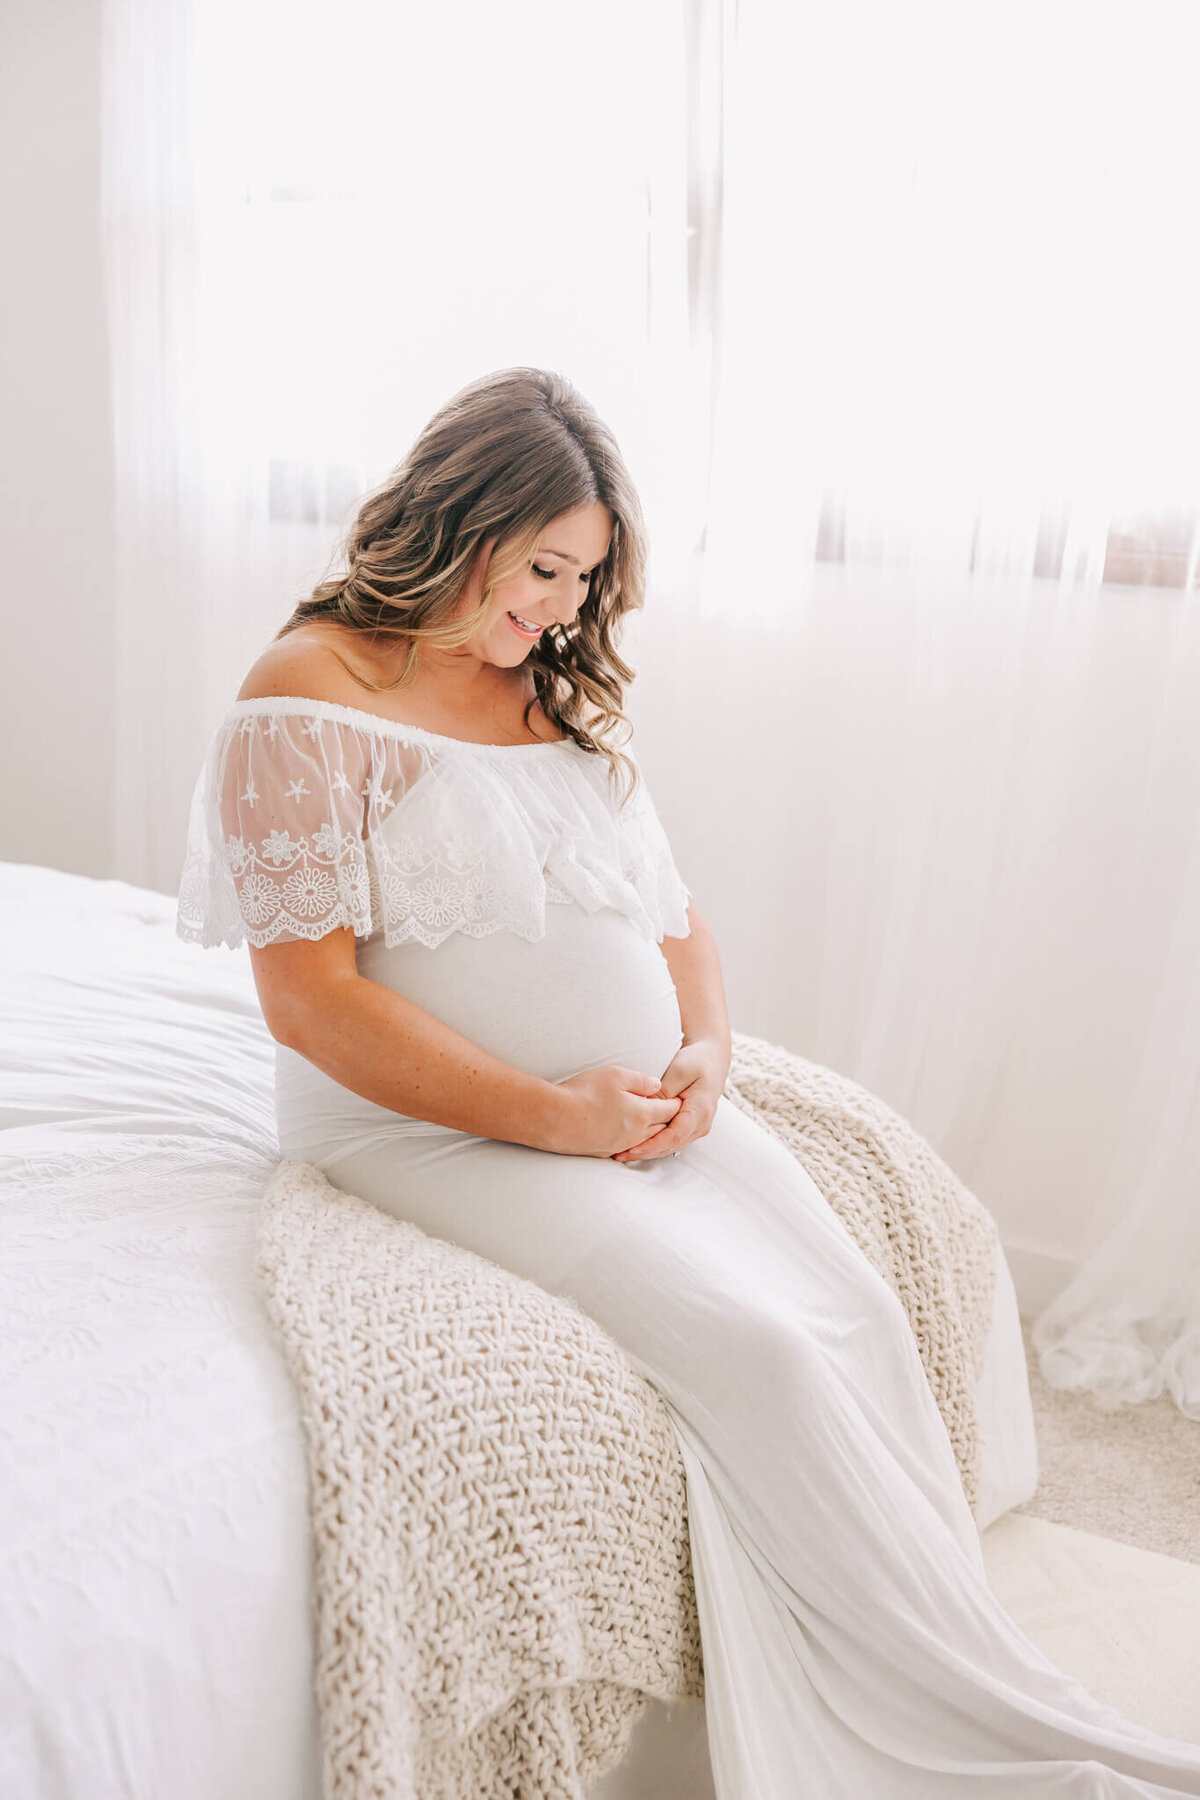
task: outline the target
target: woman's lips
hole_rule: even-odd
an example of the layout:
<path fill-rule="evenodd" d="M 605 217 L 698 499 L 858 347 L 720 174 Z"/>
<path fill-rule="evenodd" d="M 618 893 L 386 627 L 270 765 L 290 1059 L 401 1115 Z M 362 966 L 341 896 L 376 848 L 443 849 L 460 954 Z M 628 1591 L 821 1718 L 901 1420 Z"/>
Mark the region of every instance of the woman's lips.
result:
<path fill-rule="evenodd" d="M 507 612 L 506 616 L 515 631 L 525 639 L 534 639 L 539 637 L 544 627 L 538 626 L 528 629 L 518 623 L 516 618 L 511 612 Z"/>

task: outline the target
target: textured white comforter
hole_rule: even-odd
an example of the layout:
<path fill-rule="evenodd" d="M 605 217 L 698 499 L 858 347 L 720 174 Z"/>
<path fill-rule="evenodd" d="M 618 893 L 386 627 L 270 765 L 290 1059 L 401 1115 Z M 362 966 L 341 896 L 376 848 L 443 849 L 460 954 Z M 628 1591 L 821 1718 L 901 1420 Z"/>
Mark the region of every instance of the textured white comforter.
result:
<path fill-rule="evenodd" d="M 26 865 L 0 864 L 0 1222 L 0 1795 L 14 1800 L 312 1800 L 316 1793 L 306 1478 L 296 1400 L 256 1287 L 252 1238 L 261 1190 L 278 1158 L 270 1096 L 273 1047 L 259 1013 L 245 952 L 201 951 L 174 938 L 175 898 Z"/>

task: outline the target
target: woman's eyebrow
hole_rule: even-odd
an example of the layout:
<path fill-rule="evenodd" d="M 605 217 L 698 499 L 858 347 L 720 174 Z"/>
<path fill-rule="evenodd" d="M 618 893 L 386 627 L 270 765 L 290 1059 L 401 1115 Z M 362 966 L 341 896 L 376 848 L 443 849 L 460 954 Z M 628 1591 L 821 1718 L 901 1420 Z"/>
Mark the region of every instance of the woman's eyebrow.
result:
<path fill-rule="evenodd" d="M 547 554 L 555 556 L 572 564 L 577 567 L 581 567 L 579 560 L 567 554 L 549 548 L 549 547 L 539 548 L 538 554 Z"/>

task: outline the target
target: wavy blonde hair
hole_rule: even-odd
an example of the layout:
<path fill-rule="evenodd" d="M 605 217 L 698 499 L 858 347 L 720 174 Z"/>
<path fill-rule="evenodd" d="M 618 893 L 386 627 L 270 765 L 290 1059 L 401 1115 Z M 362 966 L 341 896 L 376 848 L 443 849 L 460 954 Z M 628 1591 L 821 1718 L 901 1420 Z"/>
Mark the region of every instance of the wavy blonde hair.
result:
<path fill-rule="evenodd" d="M 626 800 L 639 780 L 635 763 L 610 741 L 623 724 L 627 743 L 632 728 L 622 709 L 625 685 L 635 674 L 616 649 L 620 620 L 644 604 L 646 537 L 640 502 L 613 435 L 578 391 L 561 374 L 517 366 L 492 373 L 467 385 L 433 415 L 400 465 L 362 503 L 335 556 L 346 568 L 321 581 L 276 634 L 276 641 L 310 620 L 332 620 L 378 644 L 406 647 L 399 673 L 387 683 L 367 680 L 338 657 L 354 680 L 375 693 L 404 688 L 415 676 L 421 644 L 455 648 L 467 641 L 486 610 L 494 585 L 526 564 L 549 521 L 595 501 L 607 507 L 614 521 L 608 554 L 591 574 L 586 598 L 571 626 L 544 631 L 526 659 L 536 688 L 523 717 L 539 702 L 547 718 L 590 753 L 601 754 L 630 777 Z M 478 608 L 464 617 L 454 617 L 481 544 L 494 537 Z"/>

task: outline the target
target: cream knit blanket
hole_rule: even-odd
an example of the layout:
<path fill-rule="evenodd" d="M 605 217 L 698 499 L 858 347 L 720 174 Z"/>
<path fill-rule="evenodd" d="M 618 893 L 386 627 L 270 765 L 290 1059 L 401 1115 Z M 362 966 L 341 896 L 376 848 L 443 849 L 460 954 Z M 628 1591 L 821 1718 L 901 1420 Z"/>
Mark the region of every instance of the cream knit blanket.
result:
<path fill-rule="evenodd" d="M 325 1800 L 578 1800 L 623 1754 L 649 1694 L 665 1701 L 703 1698 L 703 1669 L 687 1533 L 685 1475 L 666 1405 L 605 1332 L 575 1305 L 331 1186 L 312 1164 L 282 1162 L 265 1193 L 258 1243 L 263 1288 L 300 1396 L 308 1449 L 318 1605 L 316 1671 Z M 736 1033 L 726 1096 L 782 1138 L 904 1303 L 974 1506 L 979 1456 L 973 1397 L 991 1311 L 995 1226 L 990 1215 L 899 1115 L 852 1082 L 779 1047 Z"/>

